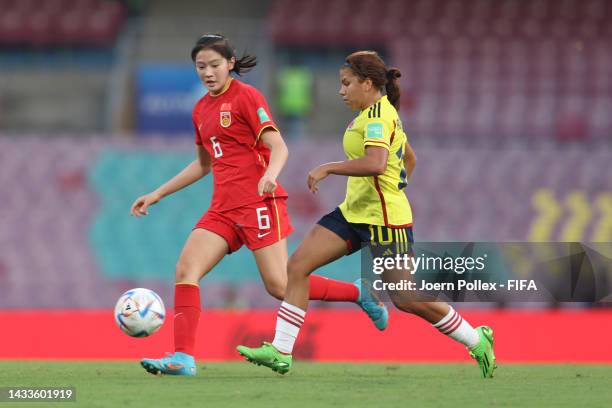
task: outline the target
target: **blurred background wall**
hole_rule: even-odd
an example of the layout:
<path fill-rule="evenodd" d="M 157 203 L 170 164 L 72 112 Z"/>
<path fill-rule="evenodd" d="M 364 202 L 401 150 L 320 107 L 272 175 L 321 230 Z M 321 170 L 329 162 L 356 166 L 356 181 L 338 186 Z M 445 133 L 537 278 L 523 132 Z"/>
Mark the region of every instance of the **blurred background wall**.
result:
<path fill-rule="evenodd" d="M 345 180 L 339 176 L 326 179 L 319 194 L 313 197 L 305 187 L 306 172 L 319 163 L 342 159 L 341 136 L 354 113 L 347 111 L 338 96 L 338 71 L 348 53 L 360 49 L 375 49 L 402 72 L 402 120 L 419 162 L 406 191 L 415 212 L 415 238 L 420 241 L 612 241 L 612 3 L 605 0 L 315 0 L 200 1 L 190 0 L 0 0 L 0 308 L 61 307 L 94 308 L 111 306 L 122 291 L 137 286 L 149 287 L 171 300 L 174 265 L 187 234 L 208 206 L 212 185 L 207 178 L 155 206 L 149 217 L 138 220 L 128 216 L 131 201 L 170 178 L 193 158 L 193 133 L 190 115 L 194 103 L 204 94 L 188 55 L 195 40 L 204 33 L 222 32 L 232 40 L 239 52 L 257 53 L 259 65 L 242 79 L 263 91 L 290 147 L 290 159 L 281 179 L 290 194 L 289 209 L 296 232 L 290 239 L 292 249 L 318 219 L 343 199 Z M 244 249 L 226 259 L 204 280 L 203 305 L 216 307 L 277 306 L 277 301 L 265 294 L 251 254 Z M 359 275 L 359 256 L 350 256 L 324 269 L 324 274 L 351 281 Z"/>

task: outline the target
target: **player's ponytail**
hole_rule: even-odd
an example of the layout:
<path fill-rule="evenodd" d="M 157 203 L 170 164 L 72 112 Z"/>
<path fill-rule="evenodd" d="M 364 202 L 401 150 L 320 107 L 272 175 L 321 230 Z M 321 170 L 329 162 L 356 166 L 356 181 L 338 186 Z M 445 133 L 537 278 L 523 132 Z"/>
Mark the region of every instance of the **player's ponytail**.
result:
<path fill-rule="evenodd" d="M 386 93 L 389 101 L 398 111 L 400 107 L 400 94 L 399 79 L 401 76 L 401 71 L 397 68 L 393 67 L 388 69 L 386 73 L 387 82 L 385 86 Z"/>
<path fill-rule="evenodd" d="M 255 55 L 245 54 L 241 58 L 236 60 L 234 67 L 232 71 L 241 76 L 243 73 L 249 72 L 252 68 L 256 66 L 257 62 L 257 58 Z"/>
<path fill-rule="evenodd" d="M 220 34 L 206 34 L 199 38 L 191 51 L 191 57 L 193 62 L 195 62 L 196 57 L 199 52 L 204 49 L 211 49 L 217 52 L 229 61 L 232 57 L 236 59 L 234 67 L 230 72 L 235 72 L 238 76 L 251 70 L 257 63 L 257 59 L 255 55 L 248 54 L 244 54 L 240 59 L 236 58 L 236 54 L 235 50 L 230 43 L 227 38 Z"/>
<path fill-rule="evenodd" d="M 379 55 L 374 51 L 358 51 L 351 54 L 346 58 L 345 67 L 349 68 L 353 71 L 355 75 L 359 77 L 360 81 L 371 80 L 373 85 L 382 91 L 384 87 L 389 102 L 397 109 L 399 109 L 400 103 L 400 90 L 398 78 L 402 75 L 398 68 L 392 68 L 388 69 L 385 63 Z"/>

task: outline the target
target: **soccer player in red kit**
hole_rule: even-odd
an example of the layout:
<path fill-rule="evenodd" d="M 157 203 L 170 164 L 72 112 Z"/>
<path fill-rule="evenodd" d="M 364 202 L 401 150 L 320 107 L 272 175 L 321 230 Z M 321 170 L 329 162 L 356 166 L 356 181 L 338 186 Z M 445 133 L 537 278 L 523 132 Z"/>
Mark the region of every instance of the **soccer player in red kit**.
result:
<path fill-rule="evenodd" d="M 287 264 L 288 258 L 286 238 L 292 231 L 286 207 L 287 193 L 276 180 L 288 157 L 287 148 L 272 117 L 265 99 L 258 90 L 232 77 L 232 71 L 238 75 L 247 72 L 256 65 L 256 57 L 247 54 L 237 60 L 233 48 L 225 37 L 216 34 L 202 36 L 193 48 L 191 54 L 197 73 L 208 92 L 194 107 L 192 116 L 196 134 L 195 139 L 197 158 L 179 173 L 154 191 L 137 199 L 130 208 L 133 216 L 147 215 L 149 206 L 202 178 L 212 170 L 214 181 L 214 190 L 210 207 L 196 224 L 183 249 L 177 264 L 175 278 L 174 353 L 160 359 L 142 359 L 140 365 L 152 374 L 196 375 L 194 355 L 195 341 L 200 312 L 200 294 L 199 281 L 227 254 L 236 251 L 244 244 L 252 251 L 267 291 L 276 298 L 283 300 L 287 281 Z M 361 295 L 359 285 L 312 275 L 309 281 L 309 298 L 317 300 L 355 302 L 365 311 L 379 330 L 387 327 L 388 316 L 386 307 L 368 294 Z"/>

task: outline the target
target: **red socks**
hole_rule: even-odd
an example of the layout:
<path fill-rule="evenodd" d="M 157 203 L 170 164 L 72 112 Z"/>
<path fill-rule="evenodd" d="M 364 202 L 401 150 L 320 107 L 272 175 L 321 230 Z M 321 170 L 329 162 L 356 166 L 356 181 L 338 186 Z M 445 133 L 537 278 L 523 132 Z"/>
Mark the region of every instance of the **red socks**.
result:
<path fill-rule="evenodd" d="M 198 328 L 198 322 L 200 319 L 200 286 L 183 283 L 177 283 L 174 289 L 174 351 L 177 351 L 194 356 L 194 352 L 196 332 Z M 324 300 L 328 302 L 356 302 L 359 295 L 359 289 L 351 283 L 330 279 L 315 275 L 310 275 L 310 294 L 309 298 L 312 300 Z"/>
<path fill-rule="evenodd" d="M 182 352 L 193 356 L 194 354 L 196 333 L 200 315 L 200 290 L 199 286 L 188 284 L 176 284 L 175 289 L 174 309 L 175 313 L 174 318 L 174 330 L 175 352 Z M 327 278 L 315 275 L 310 275 L 310 291 L 309 298 L 312 300 L 335 301 L 345 301 L 356 302 L 359 295 L 359 290 L 354 284 Z"/>
<path fill-rule="evenodd" d="M 335 301 L 345 301 L 356 302 L 359 295 L 359 289 L 354 284 L 327 278 L 316 275 L 309 275 L 310 282 L 309 299 L 312 300 Z"/>
<path fill-rule="evenodd" d="M 176 284 L 175 289 L 174 309 L 175 313 L 174 318 L 174 330 L 175 352 L 181 352 L 194 356 L 195 339 L 200 315 L 200 290 L 199 286 L 190 284 Z"/>

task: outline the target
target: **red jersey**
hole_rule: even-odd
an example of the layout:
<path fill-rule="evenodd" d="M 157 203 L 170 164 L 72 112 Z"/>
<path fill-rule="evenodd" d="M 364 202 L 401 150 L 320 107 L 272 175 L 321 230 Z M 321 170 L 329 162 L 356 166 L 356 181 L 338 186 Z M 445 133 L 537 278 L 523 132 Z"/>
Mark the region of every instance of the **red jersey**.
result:
<path fill-rule="evenodd" d="M 194 107 L 192 117 L 196 133 L 195 138 L 196 144 L 203 145 L 211 156 L 214 185 L 213 197 L 209 210 L 221 212 L 262 201 L 273 194 L 258 195 L 257 189 L 259 181 L 264 174 L 269 163 L 270 151 L 259 138 L 265 128 L 278 129 L 272 119 L 269 108 L 263 95 L 253 87 L 233 78 L 227 89 L 219 95 L 214 96 L 209 93 L 200 99 Z M 287 194 L 279 183 L 273 195 L 278 198 L 287 197 Z"/>

